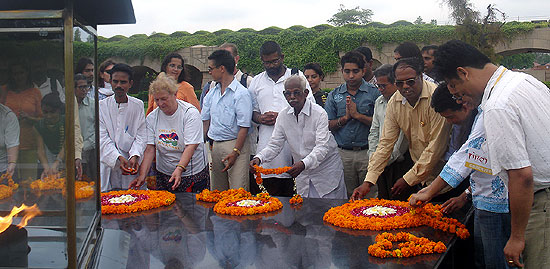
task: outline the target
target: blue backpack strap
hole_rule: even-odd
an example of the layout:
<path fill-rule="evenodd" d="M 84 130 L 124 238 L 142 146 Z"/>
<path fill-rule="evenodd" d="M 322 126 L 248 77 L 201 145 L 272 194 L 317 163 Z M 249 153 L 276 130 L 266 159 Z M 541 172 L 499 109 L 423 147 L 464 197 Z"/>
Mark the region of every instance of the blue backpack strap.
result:
<path fill-rule="evenodd" d="M 241 85 L 242 85 L 246 88 L 248 87 L 247 84 L 248 73 L 243 73 L 240 80 Z"/>

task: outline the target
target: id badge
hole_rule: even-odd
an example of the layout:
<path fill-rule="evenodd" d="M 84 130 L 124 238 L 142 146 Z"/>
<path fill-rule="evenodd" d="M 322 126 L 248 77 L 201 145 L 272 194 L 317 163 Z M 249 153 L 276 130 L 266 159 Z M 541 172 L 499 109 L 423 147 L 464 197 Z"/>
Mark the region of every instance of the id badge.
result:
<path fill-rule="evenodd" d="M 490 166 L 489 158 L 488 155 L 487 150 L 482 150 L 487 147 L 485 142 L 482 146 L 482 149 L 468 148 L 468 157 L 466 162 L 465 165 L 467 167 L 475 170 L 489 175 L 493 175 Z"/>

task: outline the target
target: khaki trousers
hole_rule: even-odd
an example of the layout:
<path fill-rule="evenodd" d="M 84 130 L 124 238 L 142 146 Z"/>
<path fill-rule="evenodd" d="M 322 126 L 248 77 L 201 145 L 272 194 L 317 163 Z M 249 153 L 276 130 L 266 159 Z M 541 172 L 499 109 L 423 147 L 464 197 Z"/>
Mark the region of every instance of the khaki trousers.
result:
<path fill-rule="evenodd" d="M 346 187 L 348 197 L 351 197 L 355 188 L 362 184 L 364 182 L 367 171 L 369 159 L 368 154 L 368 149 L 356 151 L 338 148 L 340 155 L 342 159 L 344 170 L 344 179 Z M 377 188 L 375 184 L 365 198 L 372 198 L 377 197 Z"/>
<path fill-rule="evenodd" d="M 526 239 L 524 253 L 523 251 L 524 264 L 526 269 L 535 268 L 550 268 L 550 189 L 545 189 L 535 194 L 533 204 L 525 234 Z"/>
<path fill-rule="evenodd" d="M 240 154 L 237 158 L 233 166 L 225 172 L 222 172 L 225 166 L 225 165 L 222 161 L 226 156 L 232 152 L 233 152 L 237 139 L 219 142 L 215 141 L 213 144 L 211 155 L 212 162 L 211 179 L 211 190 L 217 190 L 224 191 L 222 190 L 243 188 L 247 191 L 249 191 L 249 173 L 250 151 L 250 145 L 247 137 Z"/>

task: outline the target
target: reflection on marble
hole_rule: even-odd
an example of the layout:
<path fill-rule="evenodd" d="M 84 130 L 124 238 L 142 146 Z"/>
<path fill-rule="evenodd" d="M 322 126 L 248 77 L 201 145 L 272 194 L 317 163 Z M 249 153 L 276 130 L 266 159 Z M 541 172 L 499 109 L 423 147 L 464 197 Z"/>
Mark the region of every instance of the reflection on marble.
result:
<path fill-rule="evenodd" d="M 340 228 L 324 223 L 322 219 L 324 212 L 331 208 L 348 202 L 344 200 L 316 199 L 304 199 L 303 205 L 298 208 L 289 206 L 288 198 L 280 198 L 284 208 L 273 214 L 258 215 L 250 217 L 236 217 L 217 214 L 207 204 L 195 202 L 194 194 L 179 193 L 175 205 L 155 211 L 103 217 L 102 224 L 106 235 L 111 235 L 103 239 L 99 268 L 107 268 L 109 264 L 117 263 L 117 268 L 188 268 L 375 268 L 383 267 L 388 268 L 433 268 L 443 255 L 427 255 L 405 259 L 382 259 L 370 257 L 366 248 L 374 242 L 374 237 L 380 232 L 372 231 L 356 231 Z M 450 234 L 427 227 L 419 227 L 408 231 L 420 236 L 425 236 L 433 240 L 442 240 L 447 246 L 454 237 Z M 454 217 L 461 219 L 465 217 L 463 212 Z"/>
<path fill-rule="evenodd" d="M 25 186 L 20 186 L 10 198 L 6 199 L 0 200 L 0 211 L 9 212 L 13 206 L 19 206 L 22 204 L 30 205 L 37 204 L 38 208 L 43 213 L 31 219 L 28 224 L 27 229 L 29 233 L 28 238 L 31 250 L 28 256 L 30 268 L 66 268 L 67 264 L 66 225 L 66 200 L 60 190 L 35 191 Z M 95 214 L 97 213 L 94 197 L 76 201 L 76 236 L 77 250 L 79 251 L 85 239 Z M 15 224 L 20 223 L 21 217 L 18 216 L 13 219 Z"/>

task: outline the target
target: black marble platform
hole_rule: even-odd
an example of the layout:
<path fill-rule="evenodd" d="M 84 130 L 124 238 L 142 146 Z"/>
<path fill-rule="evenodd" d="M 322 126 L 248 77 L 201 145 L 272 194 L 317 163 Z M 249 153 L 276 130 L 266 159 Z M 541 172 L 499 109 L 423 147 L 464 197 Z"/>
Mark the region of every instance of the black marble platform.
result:
<path fill-rule="evenodd" d="M 374 242 L 374 237 L 380 232 L 372 231 L 356 231 L 332 226 L 321 219 L 329 208 L 345 204 L 347 200 L 313 199 L 305 199 L 301 207 L 291 207 L 288 202 L 289 198 L 280 198 L 284 208 L 270 214 L 238 217 L 218 214 L 212 211 L 213 203 L 196 202 L 194 194 L 179 193 L 174 204 L 168 207 L 145 212 L 122 215 L 103 216 L 102 226 L 105 230 L 100 257 L 99 268 L 344 268 L 431 268 L 438 267 L 446 254 L 423 255 L 411 258 L 391 259 L 382 259 L 370 256 L 366 248 Z M 399 230 L 411 232 L 416 235 L 443 242 L 449 247 L 455 243 L 454 235 L 423 226 L 413 229 Z M 467 217 L 466 212 L 459 212 L 452 216 L 462 221 Z"/>

